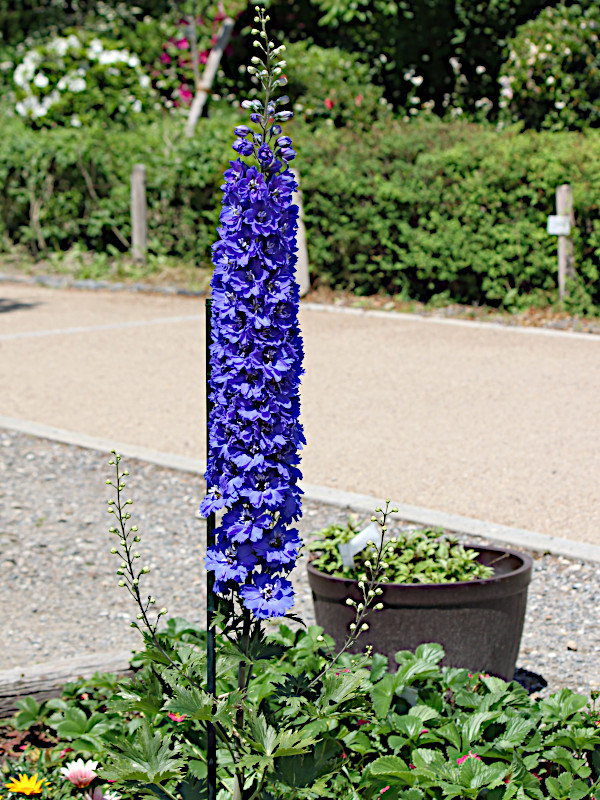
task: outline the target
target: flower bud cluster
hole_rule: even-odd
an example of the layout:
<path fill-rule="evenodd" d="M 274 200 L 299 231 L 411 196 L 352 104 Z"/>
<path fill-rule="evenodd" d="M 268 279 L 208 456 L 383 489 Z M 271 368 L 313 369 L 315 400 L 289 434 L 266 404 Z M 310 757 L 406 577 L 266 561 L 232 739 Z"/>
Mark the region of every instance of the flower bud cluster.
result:
<path fill-rule="evenodd" d="M 297 530 L 289 526 L 301 516 L 298 451 L 305 441 L 299 419 L 299 390 L 303 353 L 298 321 L 299 290 L 295 280 L 297 209 L 292 203 L 292 192 L 298 187 L 287 163 L 295 157 L 290 136 L 282 136 L 280 123 L 291 116 L 291 112 L 278 112 L 267 90 L 265 101 L 247 100 L 241 105 L 250 111 L 250 122 L 260 126 L 260 133 L 245 124 L 236 126 L 233 149 L 241 156 L 255 160 L 250 164 L 238 157 L 225 172 L 218 242 L 213 245 L 212 314 L 212 342 L 210 358 L 210 383 L 212 410 L 209 422 L 209 456 L 206 475 L 208 492 L 200 507 L 201 515 L 224 510 L 222 522 L 215 530 L 216 542 L 205 558 L 207 570 L 215 572 L 215 592 L 226 595 L 233 591 L 257 619 L 284 615 L 293 605 L 293 589 L 288 577 L 302 544 Z M 275 51 L 264 31 L 264 14 L 257 17 L 268 52 Z M 272 67 L 267 59 L 265 84 L 271 88 Z"/>

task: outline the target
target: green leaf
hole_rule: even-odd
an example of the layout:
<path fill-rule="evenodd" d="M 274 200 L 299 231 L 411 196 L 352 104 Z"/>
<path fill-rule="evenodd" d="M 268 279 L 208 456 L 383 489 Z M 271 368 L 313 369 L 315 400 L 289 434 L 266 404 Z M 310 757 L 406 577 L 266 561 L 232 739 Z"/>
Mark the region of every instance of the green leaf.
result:
<path fill-rule="evenodd" d="M 158 730 L 153 733 L 148 722 L 144 720 L 135 738 L 131 740 L 119 738 L 112 738 L 109 743 L 117 749 L 113 751 L 109 750 L 111 762 L 107 768 L 98 771 L 100 775 L 108 779 L 134 781 L 140 781 L 146 783 L 160 783 L 170 779 L 179 777 L 185 764 L 179 756 L 181 749 L 180 744 L 171 744 L 171 736 L 167 735 L 163 738 Z"/>
<path fill-rule="evenodd" d="M 277 779 L 289 786 L 296 788 L 311 786 L 316 780 L 332 770 L 336 766 L 341 754 L 340 744 L 331 739 L 326 739 L 317 743 L 310 752 L 301 755 L 276 758 L 275 764 L 275 775 Z"/>
<path fill-rule="evenodd" d="M 394 777 L 401 773 L 406 772 L 409 768 L 405 761 L 398 756 L 392 755 L 378 757 L 370 766 L 370 771 L 373 775 Z"/>
<path fill-rule="evenodd" d="M 372 683 L 377 683 L 388 670 L 388 661 L 387 657 L 379 653 L 375 653 L 372 658 L 370 673 L 370 679 Z"/>
<path fill-rule="evenodd" d="M 380 681 L 371 688 L 370 693 L 371 698 L 376 715 L 380 719 L 385 718 L 390 709 L 395 690 L 398 685 L 398 681 L 396 675 L 386 673 Z"/>

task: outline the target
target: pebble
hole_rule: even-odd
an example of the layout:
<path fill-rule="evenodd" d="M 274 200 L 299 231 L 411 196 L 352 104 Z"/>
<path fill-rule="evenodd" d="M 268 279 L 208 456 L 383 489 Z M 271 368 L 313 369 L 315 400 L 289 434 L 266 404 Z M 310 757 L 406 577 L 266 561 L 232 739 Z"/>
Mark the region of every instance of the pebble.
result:
<path fill-rule="evenodd" d="M 105 482 L 115 474 L 108 464 L 111 455 L 5 430 L 0 431 L 0 625 L 3 635 L 0 669 L 27 666 L 47 661 L 140 647 L 139 634 L 128 625 L 138 612 L 126 590 L 118 588 L 118 559 L 109 553 L 115 537 L 107 532 L 113 521 L 106 511 L 111 489 Z M 122 459 L 121 466 L 129 471 L 125 493 L 133 499 L 131 523 L 139 526 L 141 563 L 152 566 L 142 591 L 157 598 L 156 609 L 166 605 L 170 616 L 181 616 L 201 625 L 205 623 L 204 524 L 197 511 L 205 489 L 202 476 L 161 467 L 133 459 Z M 600 651 L 600 564 L 547 555 L 531 554 L 534 558 L 534 575 L 529 592 L 526 618 L 518 666 L 542 675 L 548 682 L 546 694 L 564 687 L 585 693 L 598 686 L 597 658 Z M 299 528 L 305 540 L 333 522 L 345 523 L 348 510 L 306 500 Z M 311 594 L 306 577 L 306 554 L 292 573 L 298 603 L 294 610 L 308 624 L 314 624 Z M 479 545 L 483 540 L 468 536 L 465 540 Z"/>

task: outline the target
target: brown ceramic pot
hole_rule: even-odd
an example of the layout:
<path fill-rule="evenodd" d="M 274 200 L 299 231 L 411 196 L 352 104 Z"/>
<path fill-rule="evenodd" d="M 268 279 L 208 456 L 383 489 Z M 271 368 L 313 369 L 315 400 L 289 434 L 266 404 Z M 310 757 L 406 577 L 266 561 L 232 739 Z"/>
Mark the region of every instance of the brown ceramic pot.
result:
<path fill-rule="evenodd" d="M 528 586 L 531 579 L 532 561 L 529 555 L 499 547 L 468 547 L 478 552 L 477 560 L 484 564 L 495 566 L 492 578 L 445 584 L 386 584 L 378 601 L 384 603 L 384 609 L 372 613 L 369 619 L 369 630 L 359 637 L 355 650 L 361 651 L 370 644 L 376 652 L 387 655 L 392 669 L 395 664 L 394 654 L 400 650 L 414 650 L 420 643 L 435 642 L 442 644 L 446 654 L 442 664 L 489 673 L 509 680 L 513 678 L 524 622 Z M 347 636 L 356 613 L 345 603 L 348 596 L 360 602 L 362 597 L 356 581 L 333 577 L 317 570 L 309 562 L 308 575 L 313 597 L 316 621 L 341 647 Z"/>

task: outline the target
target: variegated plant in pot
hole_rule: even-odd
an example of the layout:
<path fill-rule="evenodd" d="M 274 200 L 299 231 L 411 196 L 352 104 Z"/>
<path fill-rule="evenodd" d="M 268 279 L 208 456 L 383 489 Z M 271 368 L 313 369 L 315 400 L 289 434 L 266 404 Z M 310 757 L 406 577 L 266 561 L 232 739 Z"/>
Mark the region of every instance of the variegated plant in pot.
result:
<path fill-rule="evenodd" d="M 405 530 L 390 539 L 374 523 L 361 531 L 350 519 L 347 525 L 332 525 L 318 533 L 309 547 L 312 552 L 307 569 L 317 623 L 341 645 L 356 624 L 364 628 L 355 646 L 362 651 L 370 644 L 375 651 L 386 655 L 393 665 L 395 652 L 429 642 L 439 642 L 445 649 L 444 664 L 493 674 L 508 680 L 513 678 L 524 622 L 528 586 L 531 580 L 532 560 L 528 555 L 505 547 L 472 545 L 465 547 L 453 536 L 431 529 Z M 360 612 L 366 598 L 378 595 L 378 610 L 364 623 Z"/>

